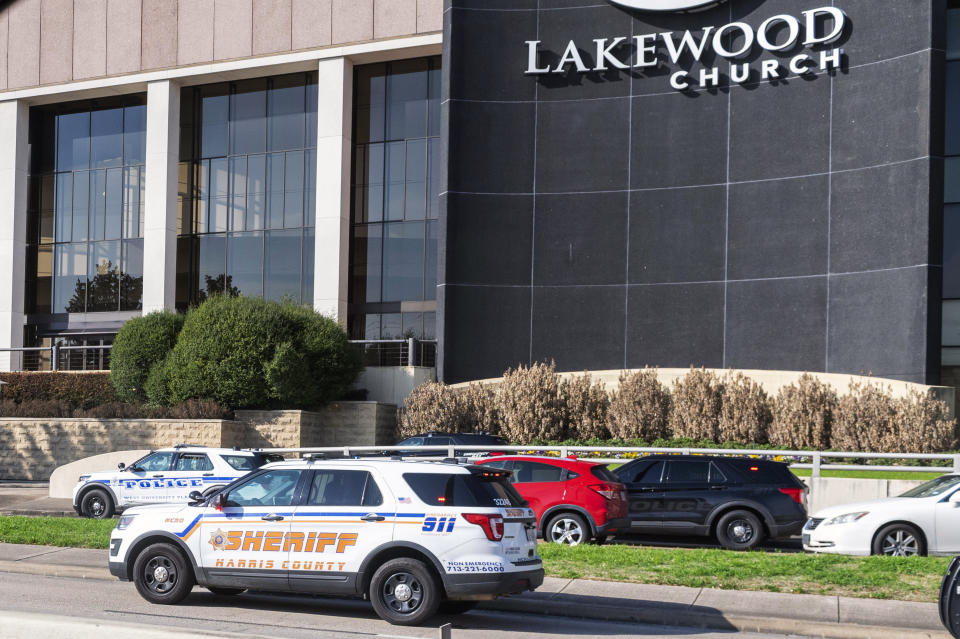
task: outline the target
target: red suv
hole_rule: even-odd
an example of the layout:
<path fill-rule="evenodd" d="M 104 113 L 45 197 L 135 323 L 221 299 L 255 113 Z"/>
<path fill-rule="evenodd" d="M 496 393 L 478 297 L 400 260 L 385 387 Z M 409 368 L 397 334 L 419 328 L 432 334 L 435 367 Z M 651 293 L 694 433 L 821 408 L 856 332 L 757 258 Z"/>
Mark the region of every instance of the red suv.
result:
<path fill-rule="evenodd" d="M 600 543 L 615 532 L 629 530 L 627 489 L 605 465 L 568 458 L 494 455 L 475 461 L 477 465 L 488 465 L 513 471 L 511 479 L 515 488 L 528 502 L 537 515 L 539 532 L 544 540 L 569 545 L 576 545 L 593 539 Z"/>

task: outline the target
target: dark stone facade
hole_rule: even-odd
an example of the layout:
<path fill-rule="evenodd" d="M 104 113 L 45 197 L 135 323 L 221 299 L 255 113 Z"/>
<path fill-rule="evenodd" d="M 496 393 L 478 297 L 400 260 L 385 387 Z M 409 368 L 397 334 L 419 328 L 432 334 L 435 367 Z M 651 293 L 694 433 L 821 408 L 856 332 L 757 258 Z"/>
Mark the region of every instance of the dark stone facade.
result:
<path fill-rule="evenodd" d="M 833 0 L 849 17 L 840 71 L 730 85 L 721 59 L 721 87 L 678 92 L 669 85 L 670 73 L 685 68 L 695 77 L 702 66 L 685 59 L 656 68 L 581 74 L 526 76 L 528 39 L 542 41 L 543 60 L 558 59 L 570 39 L 579 42 L 586 64 L 593 65 L 592 39 L 694 29 L 740 21 L 756 26 L 769 17 L 831 5 L 828 0 L 730 0 L 704 12 L 660 14 L 627 11 L 604 0 L 446 0 L 444 48 L 446 186 L 442 189 L 438 310 L 439 374 L 448 383 L 500 375 L 507 366 L 553 359 L 561 370 L 700 366 L 852 373 L 931 383 L 939 382 L 944 44 L 946 0 Z M 777 54 L 754 52 L 751 67 Z"/>

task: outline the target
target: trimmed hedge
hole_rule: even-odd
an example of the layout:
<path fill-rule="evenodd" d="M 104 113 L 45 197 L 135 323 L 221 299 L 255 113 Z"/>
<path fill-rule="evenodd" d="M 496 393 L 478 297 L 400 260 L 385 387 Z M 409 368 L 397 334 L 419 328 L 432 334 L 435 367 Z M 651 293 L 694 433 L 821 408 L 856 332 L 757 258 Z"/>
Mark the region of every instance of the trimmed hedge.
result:
<path fill-rule="evenodd" d="M 21 403 L 28 401 L 59 402 L 73 408 L 87 409 L 99 405 L 117 401 L 109 373 L 99 372 L 13 372 L 0 374 L 0 380 L 6 382 L 0 391 L 5 402 Z"/>
<path fill-rule="evenodd" d="M 61 402 L 50 400 L 27 400 L 20 403 L 5 400 L 0 402 L 0 417 L 17 418 L 85 418 L 108 419 L 219 419 L 226 420 L 233 419 L 233 413 L 214 402 L 203 400 L 195 400 L 174 406 L 166 407 L 159 407 L 119 402 L 111 402 L 84 409 Z"/>
<path fill-rule="evenodd" d="M 127 321 L 120 330 L 115 338 L 111 352 L 111 378 L 117 398 L 125 402 L 144 402 L 147 397 L 145 388 L 150 369 L 158 362 L 162 361 L 174 346 L 185 319 L 183 315 L 167 311 L 153 313 Z"/>

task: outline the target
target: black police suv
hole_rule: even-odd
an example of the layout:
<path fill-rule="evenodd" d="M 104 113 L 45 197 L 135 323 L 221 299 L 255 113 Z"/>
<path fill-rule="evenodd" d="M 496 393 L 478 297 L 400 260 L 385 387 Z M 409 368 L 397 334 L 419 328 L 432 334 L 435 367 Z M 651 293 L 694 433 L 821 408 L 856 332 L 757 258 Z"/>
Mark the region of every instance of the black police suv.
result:
<path fill-rule="evenodd" d="M 412 448 L 399 451 L 394 451 L 388 454 L 407 457 L 414 456 L 444 456 L 448 454 L 443 451 L 417 449 L 422 446 L 503 446 L 509 443 L 502 438 L 487 434 L 431 432 L 409 437 L 394 445 Z M 454 456 L 468 455 L 466 456 L 482 455 L 482 452 L 455 449 Z"/>
<path fill-rule="evenodd" d="M 630 532 L 649 535 L 667 534 L 703 536 L 714 536 L 720 545 L 727 549 L 746 550 L 753 548 L 765 538 L 777 538 L 799 533 L 806 519 L 805 486 L 784 463 L 740 457 L 667 455 L 653 455 L 634 460 L 614 470 L 619 480 L 628 487 Z"/>

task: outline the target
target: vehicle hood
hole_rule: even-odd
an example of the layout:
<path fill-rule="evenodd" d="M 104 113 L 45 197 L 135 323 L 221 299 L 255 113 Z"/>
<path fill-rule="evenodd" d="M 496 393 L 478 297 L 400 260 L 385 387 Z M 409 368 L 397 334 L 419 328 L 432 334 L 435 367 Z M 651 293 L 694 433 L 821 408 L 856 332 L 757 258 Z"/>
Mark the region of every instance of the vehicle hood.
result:
<path fill-rule="evenodd" d="M 818 519 L 827 519 L 849 513 L 864 511 L 873 513 L 879 510 L 888 511 L 904 511 L 928 501 L 924 499 L 902 497 L 892 497 L 880 499 L 843 504 L 822 509 L 810 516 Z"/>
<path fill-rule="evenodd" d="M 81 473 L 81 475 L 87 476 L 89 478 L 79 483 L 92 482 L 108 482 L 113 479 L 116 478 L 119 471 L 115 470 L 111 471 L 100 471 L 89 473 Z"/>
<path fill-rule="evenodd" d="M 165 514 L 163 513 L 175 514 L 185 510 L 196 511 L 199 515 L 200 509 L 181 503 L 175 504 L 157 504 L 137 506 L 123 510 L 123 515 L 148 514 Z"/>

